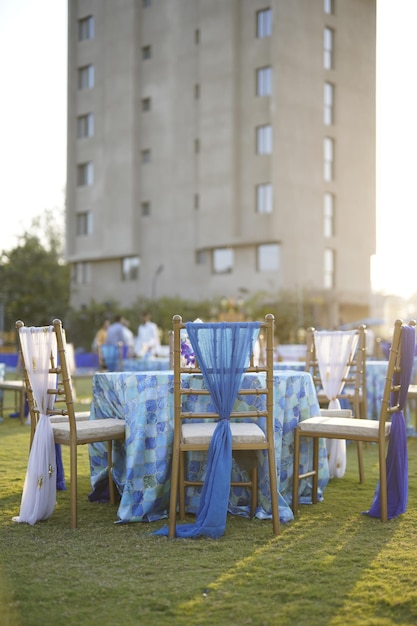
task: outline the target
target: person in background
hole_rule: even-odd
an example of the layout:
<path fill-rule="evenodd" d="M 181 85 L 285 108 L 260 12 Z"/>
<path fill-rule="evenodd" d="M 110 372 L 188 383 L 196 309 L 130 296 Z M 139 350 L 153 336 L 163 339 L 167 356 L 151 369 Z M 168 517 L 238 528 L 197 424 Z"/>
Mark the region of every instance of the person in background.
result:
<path fill-rule="evenodd" d="M 105 365 L 108 371 L 120 371 L 122 366 L 122 362 L 126 348 L 125 337 L 125 327 L 122 321 L 123 319 L 121 315 L 116 315 L 113 319 L 112 323 L 108 326 L 106 340 L 102 347 L 102 352 Z"/>
<path fill-rule="evenodd" d="M 138 332 L 135 349 L 136 355 L 140 357 L 153 356 L 157 353 L 160 348 L 160 340 L 158 327 L 155 323 L 151 321 L 151 315 L 149 311 L 145 311 L 142 316 L 142 321 L 138 328 Z"/>
<path fill-rule="evenodd" d="M 110 324 L 110 320 L 105 319 L 102 323 L 95 336 L 93 343 L 93 351 L 98 353 L 99 357 L 99 365 L 100 369 L 104 369 L 104 362 L 102 356 L 101 350 L 101 346 L 105 343 L 107 336 L 107 330 Z"/>
<path fill-rule="evenodd" d="M 122 318 L 122 323 L 124 327 L 124 343 L 126 347 L 126 357 L 129 358 L 133 357 L 135 353 L 135 338 L 133 333 L 130 328 L 130 322 L 126 318 Z"/>
<path fill-rule="evenodd" d="M 125 327 L 122 322 L 123 319 L 121 315 L 116 315 L 113 319 L 112 323 L 108 326 L 106 339 L 104 343 L 107 345 L 125 345 Z"/>

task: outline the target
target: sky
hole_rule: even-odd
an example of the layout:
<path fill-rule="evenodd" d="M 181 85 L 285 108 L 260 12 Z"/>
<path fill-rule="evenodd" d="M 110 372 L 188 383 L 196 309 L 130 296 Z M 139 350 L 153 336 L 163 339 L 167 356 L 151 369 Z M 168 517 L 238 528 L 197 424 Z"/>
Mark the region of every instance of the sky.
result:
<path fill-rule="evenodd" d="M 0 0 L 0 75 L 2 79 L 2 94 L 0 101 L 0 207 L 2 218 L 0 233 L 0 250 L 9 250 L 17 245 L 19 235 L 29 228 L 33 218 L 43 215 L 46 209 L 62 209 L 65 201 L 66 167 L 66 148 L 67 18 L 67 0 Z M 377 219 L 377 250 L 372 262 L 372 285 L 374 290 L 408 297 L 417 291 L 415 245 L 417 237 L 416 176 L 417 114 L 417 89 L 414 76 L 417 57 L 417 39 L 414 32 L 417 19 L 417 0 L 377 0 L 377 159 L 376 201 Z"/>

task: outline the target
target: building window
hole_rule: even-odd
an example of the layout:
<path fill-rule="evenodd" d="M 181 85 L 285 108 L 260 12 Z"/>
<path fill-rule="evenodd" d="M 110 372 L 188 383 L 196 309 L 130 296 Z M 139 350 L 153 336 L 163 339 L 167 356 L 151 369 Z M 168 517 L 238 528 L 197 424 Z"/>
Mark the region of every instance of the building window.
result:
<path fill-rule="evenodd" d="M 151 98 L 147 97 L 149 98 L 143 98 L 142 101 L 142 111 L 146 112 L 151 110 Z"/>
<path fill-rule="evenodd" d="M 86 212 L 76 214 L 76 232 L 77 236 L 88 236 L 92 234 L 93 230 L 93 223 L 92 214 L 91 210 Z"/>
<path fill-rule="evenodd" d="M 194 87 L 194 95 L 195 99 L 199 99 L 200 97 L 200 86 L 199 84 L 195 84 Z"/>
<path fill-rule="evenodd" d="M 263 125 L 256 128 L 256 152 L 259 154 L 272 154 L 272 125 Z"/>
<path fill-rule="evenodd" d="M 200 152 L 200 142 L 199 138 L 196 138 L 194 141 L 194 151 L 196 154 Z"/>
<path fill-rule="evenodd" d="M 146 201 L 141 203 L 141 212 L 142 216 L 149 216 L 151 212 L 151 206 L 149 201 Z"/>
<path fill-rule="evenodd" d="M 278 244 L 262 244 L 257 247 L 257 268 L 259 272 L 278 271 L 280 266 L 279 259 L 279 255 L 280 249 Z"/>
<path fill-rule="evenodd" d="M 330 289 L 335 287 L 335 255 L 334 250 L 330 249 L 325 249 L 324 254 L 324 289 Z"/>
<path fill-rule="evenodd" d="M 141 155 L 142 163 L 147 163 L 151 162 L 151 150 L 149 149 L 144 149 L 143 151 L 142 149 Z"/>
<path fill-rule="evenodd" d="M 142 58 L 143 60 L 147 60 L 151 58 L 152 54 L 151 46 L 149 45 L 142 47 Z"/>
<path fill-rule="evenodd" d="M 334 140 L 330 138 L 326 137 L 324 140 L 324 180 L 327 182 L 334 180 Z"/>
<path fill-rule="evenodd" d="M 72 282 L 79 285 L 87 284 L 91 282 L 91 264 L 88 262 L 78 262 L 72 265 Z"/>
<path fill-rule="evenodd" d="M 324 0 L 324 13 L 327 14 L 334 14 L 334 0 Z"/>
<path fill-rule="evenodd" d="M 234 261 L 234 253 L 233 249 L 229 248 L 218 248 L 213 250 L 213 273 L 218 274 L 231 273 L 233 269 Z"/>
<path fill-rule="evenodd" d="M 140 260 L 138 256 L 134 256 L 130 257 L 126 257 L 122 259 L 122 281 L 133 281 L 138 280 L 139 276 L 139 272 Z"/>
<path fill-rule="evenodd" d="M 256 16 L 257 18 L 257 37 L 262 38 L 271 36 L 272 32 L 272 14 L 270 8 L 266 8 L 257 12 Z"/>
<path fill-rule="evenodd" d="M 197 210 L 199 209 L 200 201 L 199 195 L 200 194 L 196 193 L 194 195 L 194 209 Z"/>
<path fill-rule="evenodd" d="M 197 29 L 195 31 L 195 38 L 194 36 L 195 43 L 197 46 L 200 42 L 200 31 L 201 30 Z"/>
<path fill-rule="evenodd" d="M 143 8 L 147 8 L 151 6 L 151 0 L 142 0 L 142 6 Z"/>
<path fill-rule="evenodd" d="M 94 67 L 91 63 L 90 65 L 85 66 L 78 69 L 78 87 L 80 90 L 94 88 Z"/>
<path fill-rule="evenodd" d="M 264 96 L 271 95 L 272 91 L 272 68 L 269 66 L 257 69 L 256 74 L 256 94 L 259 96 Z"/>
<path fill-rule="evenodd" d="M 332 125 L 334 122 L 334 85 L 330 83 L 326 82 L 324 85 L 324 125 Z"/>
<path fill-rule="evenodd" d="M 93 184 L 94 176 L 94 170 L 92 161 L 87 163 L 79 164 L 77 167 L 77 185 L 81 187 L 82 186 L 90 186 Z"/>
<path fill-rule="evenodd" d="M 335 220 L 335 202 L 334 195 L 330 193 L 326 192 L 324 195 L 324 236 L 327 238 L 334 236 L 335 232 L 334 224 Z"/>
<path fill-rule="evenodd" d="M 93 16 L 88 16 L 79 20 L 78 21 L 78 41 L 88 40 L 94 38 L 94 20 Z"/>
<path fill-rule="evenodd" d="M 324 69 L 330 70 L 334 68 L 334 32 L 330 27 L 325 27 L 324 32 Z"/>
<path fill-rule="evenodd" d="M 257 185 L 256 190 L 256 213 L 272 213 L 273 204 L 272 203 L 272 184 L 268 183 L 265 183 Z"/>
<path fill-rule="evenodd" d="M 94 133 L 94 117 L 92 113 L 87 113 L 89 114 L 82 115 L 77 118 L 77 136 L 79 139 L 84 138 L 92 137 Z"/>

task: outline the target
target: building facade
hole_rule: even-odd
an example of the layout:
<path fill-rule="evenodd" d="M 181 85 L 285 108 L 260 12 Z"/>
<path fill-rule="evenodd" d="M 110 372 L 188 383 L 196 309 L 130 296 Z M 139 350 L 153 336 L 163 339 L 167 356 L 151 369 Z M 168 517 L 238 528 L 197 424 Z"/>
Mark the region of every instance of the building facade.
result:
<path fill-rule="evenodd" d="M 296 291 L 326 309 L 327 324 L 366 316 L 371 292 L 370 259 L 375 252 L 375 104 L 376 2 L 359 0 L 69 0 L 67 231 L 67 258 L 72 267 L 72 304 L 77 307 L 90 302 L 116 300 L 126 307 L 141 297 L 152 298 L 167 296 L 195 299 L 243 297 L 259 293 L 272 300 L 281 291 Z"/>

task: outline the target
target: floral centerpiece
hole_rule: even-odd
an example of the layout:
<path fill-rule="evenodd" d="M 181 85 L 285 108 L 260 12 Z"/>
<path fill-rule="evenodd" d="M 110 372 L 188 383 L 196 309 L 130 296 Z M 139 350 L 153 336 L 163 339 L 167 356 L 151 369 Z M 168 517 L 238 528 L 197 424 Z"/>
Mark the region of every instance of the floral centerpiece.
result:
<path fill-rule="evenodd" d="M 181 331 L 180 344 L 181 367 L 188 367 L 192 368 L 196 366 L 196 360 L 195 355 L 190 342 L 188 335 L 185 331 Z M 198 317 L 193 323 L 202 322 Z"/>

